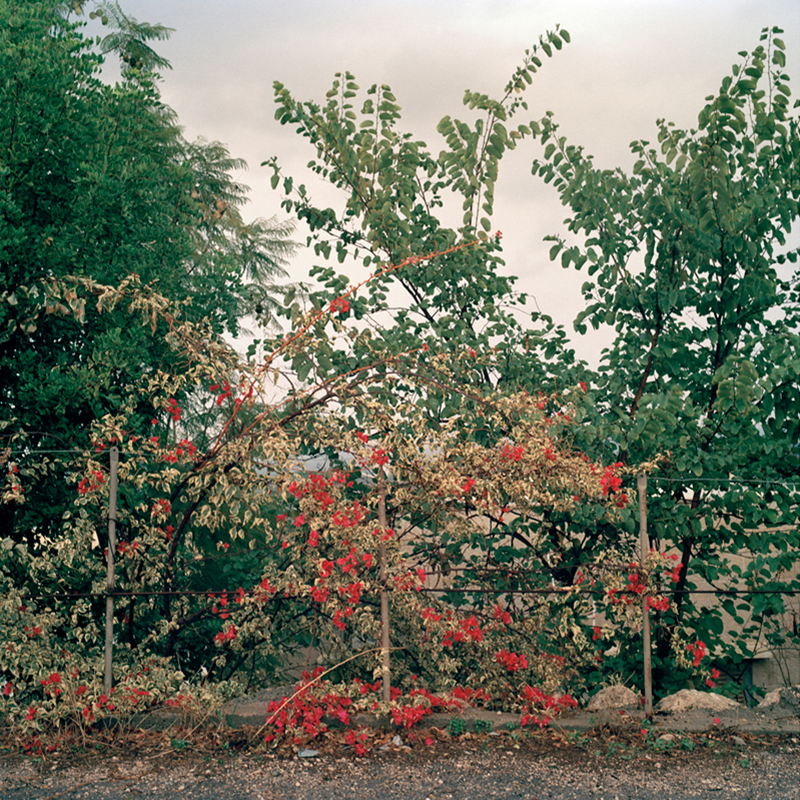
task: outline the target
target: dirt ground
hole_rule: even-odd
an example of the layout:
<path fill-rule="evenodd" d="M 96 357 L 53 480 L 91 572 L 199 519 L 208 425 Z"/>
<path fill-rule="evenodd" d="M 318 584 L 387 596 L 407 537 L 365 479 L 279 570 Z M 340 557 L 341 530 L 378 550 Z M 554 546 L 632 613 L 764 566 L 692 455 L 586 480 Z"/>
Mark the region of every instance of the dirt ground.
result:
<path fill-rule="evenodd" d="M 455 713 L 429 715 L 416 729 L 404 730 L 371 715 L 356 716 L 349 729 L 335 728 L 312 741 L 265 743 L 263 729 L 269 702 L 282 696 L 286 688 L 267 689 L 229 703 L 218 718 L 189 719 L 167 710 L 86 734 L 23 740 L 11 734 L 0 740 L 0 800 L 50 800 L 87 799 L 127 800 L 132 797 L 249 800 L 367 798 L 371 800 L 472 800 L 483 797 L 660 800 L 728 797 L 776 800 L 800 797 L 800 698 L 794 693 L 767 707 L 715 710 L 702 704 L 726 702 L 717 696 L 692 692 L 690 702 L 700 704 L 677 713 L 658 713 L 648 720 L 640 706 L 569 712 L 544 729 L 519 727 L 520 715 L 468 708 Z"/>
<path fill-rule="evenodd" d="M 111 737 L 36 758 L 0 757 L 0 799 L 8 800 L 67 800 L 81 798 L 121 800 L 133 797 L 244 800 L 375 798 L 414 800 L 463 800 L 486 797 L 660 800 L 692 798 L 744 798 L 776 800 L 799 797 L 800 739 L 788 734 L 764 736 L 715 730 L 707 733 L 680 733 L 675 740 L 664 744 L 653 733 L 644 736 L 638 726 L 627 725 L 597 727 L 585 732 L 552 730 L 454 734 L 439 728 L 425 728 L 399 736 L 391 731 L 371 729 L 366 736 L 371 755 L 359 759 L 340 731 L 317 743 L 314 756 L 300 758 L 295 747 L 269 752 L 249 737 L 254 731 L 231 732 L 230 737 L 197 736 L 181 739 L 165 731 L 143 732 L 124 740 Z"/>
<path fill-rule="evenodd" d="M 254 725 L 235 729 L 217 726 L 99 731 L 87 740 L 64 740 L 55 750 L 19 755 L 21 742 L 7 741 L 0 753 L 0 800 L 65 800 L 83 798 L 121 800 L 133 797 L 244 800 L 379 798 L 410 800 L 464 800 L 484 797 L 660 800 L 728 797 L 777 800 L 800 797 L 800 717 L 779 707 L 764 710 L 743 708 L 723 713 L 698 708 L 675 715 L 659 715 L 646 723 L 642 711 L 574 712 L 545 730 L 519 729 L 517 716 L 469 709 L 459 714 L 429 716 L 418 729 L 407 731 L 377 726 L 358 728 L 359 741 L 368 753 L 360 758 L 344 730 L 334 730 L 303 748 L 290 743 L 268 750 Z"/>

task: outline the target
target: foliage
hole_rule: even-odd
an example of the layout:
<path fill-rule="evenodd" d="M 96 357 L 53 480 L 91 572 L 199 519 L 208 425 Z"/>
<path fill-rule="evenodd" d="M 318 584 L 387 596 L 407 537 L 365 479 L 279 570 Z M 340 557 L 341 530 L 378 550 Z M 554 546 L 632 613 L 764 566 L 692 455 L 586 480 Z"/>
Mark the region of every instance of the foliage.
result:
<path fill-rule="evenodd" d="M 275 306 L 269 283 L 282 276 L 291 228 L 274 220 L 245 223 L 240 213 L 247 189 L 231 179 L 231 171 L 244 165 L 217 142 L 185 142 L 171 110 L 161 102 L 153 69 L 164 62 L 131 54 L 139 42 L 168 32 L 127 19 L 116 4 L 104 6 L 117 30 L 99 49 L 118 51 L 129 62 L 121 81 L 113 86 L 102 83 L 97 74 L 103 59 L 93 40 L 81 37 L 81 23 L 70 22 L 62 5 L 53 2 L 9 3 L 0 3 L 0 69 L 5 78 L 0 91 L 0 418 L 26 434 L 25 448 L 43 451 L 82 449 L 92 422 L 122 410 L 133 395 L 142 397 L 141 415 L 129 422 L 141 437 L 147 432 L 152 414 L 147 405 L 147 383 L 156 367 L 177 371 L 183 367 L 164 341 L 171 321 L 157 317 L 157 327 L 130 325 L 126 314 L 113 309 L 102 315 L 69 292 L 61 305 L 50 303 L 51 281 L 89 279 L 104 285 L 123 285 L 132 279 L 174 301 L 175 318 L 206 319 L 211 331 L 236 333 L 242 314 L 256 312 L 268 323 Z M 27 506 L 3 505 L 2 529 L 32 545 L 45 539 L 65 508 L 63 479 L 29 485 Z"/>
<path fill-rule="evenodd" d="M 497 353 L 498 371 L 480 361 L 459 363 L 460 379 L 479 386 L 504 380 L 513 388 L 533 388 L 542 372 L 538 356 L 559 350 L 558 340 L 544 342 L 541 331 L 522 331 L 513 316 L 525 300 L 514 291 L 514 278 L 503 272 L 499 237 L 490 237 L 495 187 L 502 155 L 541 130 L 537 121 L 511 125 L 515 117 L 528 108 L 521 94 L 542 66 L 542 59 L 571 40 L 567 32 L 556 28 L 527 51 L 522 65 L 512 74 L 499 101 L 479 92 L 466 92 L 463 103 L 477 116 L 473 123 L 445 117 L 438 126 L 446 145 L 437 157 L 426 144 L 401 130 L 400 107 L 389 86 L 374 84 L 362 94 L 351 73 L 338 73 L 324 105 L 296 100 L 282 83 L 275 82 L 276 117 L 282 124 L 294 126 L 317 152 L 310 169 L 343 192 L 342 210 L 317 207 L 305 186 L 282 174 L 276 161 L 265 162 L 273 168 L 273 187 L 284 190 L 284 209 L 295 213 L 310 228 L 308 243 L 319 257 L 342 264 L 352 259 L 374 275 L 363 292 L 346 294 L 354 317 L 373 323 L 373 338 L 395 353 L 427 344 L 434 352 L 460 350 L 477 354 Z M 320 309 L 347 292 L 349 278 L 329 265 L 312 267 L 319 289 L 310 298 L 313 308 Z M 346 358 L 370 358 L 369 353 L 341 344 L 334 350 L 319 349 L 310 366 L 301 360 L 292 366 L 301 375 L 325 376 L 329 362 L 338 370 Z M 456 242 L 483 240 L 484 247 L 451 249 Z M 447 408 L 435 410 L 447 417 Z M 450 228 L 447 220 L 459 220 Z"/>
<path fill-rule="evenodd" d="M 345 660 L 380 637 L 379 596 L 390 588 L 399 685 L 411 687 L 410 666 L 430 690 L 451 690 L 461 682 L 499 706 L 513 706 L 518 689 L 532 682 L 555 690 L 588 650 L 580 625 L 568 608 L 553 619 L 544 605 L 515 594 L 524 583 L 509 580 L 506 600 L 480 595 L 495 579 L 482 569 L 510 561 L 514 540 L 498 535 L 470 574 L 455 576 L 443 602 L 425 596 L 431 564 L 442 563 L 438 550 L 461 561 L 487 537 L 484 521 L 533 504 L 569 509 L 578 495 L 590 498 L 604 514 L 617 515 L 619 500 L 602 485 L 605 470 L 570 449 L 568 417 L 548 416 L 543 401 L 523 393 L 474 397 L 445 382 L 448 357 L 418 353 L 384 357 L 272 406 L 259 399 L 277 351 L 260 363 L 240 363 L 226 347 L 210 343 L 205 327 L 177 321 L 168 303 L 132 281 L 115 288 L 87 281 L 50 286 L 83 314 L 91 304 L 100 315 L 123 310 L 146 325 L 172 320 L 167 342 L 183 363 L 182 372 L 156 371 L 147 387 L 154 411 L 153 436 L 139 437 L 129 423 L 140 414 L 141 398 L 131 397 L 120 415 L 108 415 L 92 427 L 91 449 L 67 467 L 74 499 L 44 550 L 7 541 L 0 575 L 9 593 L 18 592 L 7 613 L 37 614 L 39 633 L 51 651 L 6 664 L 7 676 L 22 702 L 36 708 L 41 676 L 64 668 L 50 665 L 52 653 L 79 653 L 98 640 L 102 610 L 97 593 L 104 583 L 108 542 L 103 530 L 111 482 L 106 454 L 111 446 L 122 449 L 117 507 L 117 585 L 124 593 L 116 608 L 118 668 L 132 670 L 152 653 L 177 660 L 176 668 L 188 675 L 204 670 L 215 681 L 246 672 L 256 681 L 275 680 L 298 649 L 319 653 L 325 664 Z M 209 385 L 206 407 L 232 402 L 230 418 L 204 452 L 183 436 L 184 412 L 175 399 L 186 385 Z M 417 360 L 430 360 L 451 405 L 460 406 L 459 421 L 433 429 L 426 411 L 414 403 Z M 500 441 L 480 443 L 471 432 L 491 418 L 508 431 Z M 393 384 L 401 404 L 390 410 L 373 398 L 372 386 Z M 13 501 L 24 504 L 30 468 L 23 465 L 8 478 L 15 484 Z M 309 324 L 287 336 L 283 350 L 303 347 L 315 337 Z M 339 676 L 370 675 L 374 660 L 366 656 Z M 521 638 L 546 655 L 520 659 L 512 650 Z M 34 469 L 48 476 L 65 465 L 38 461 Z M 235 418 L 249 410 L 251 422 L 234 430 Z M 22 644 L 35 649 L 19 619 Z M 158 424 L 159 412 L 172 418 L 168 428 Z M 77 600 L 90 586 L 96 595 Z M 514 564 L 524 564 L 524 549 Z"/>
<path fill-rule="evenodd" d="M 486 393 L 492 385 L 537 393 L 548 408 L 553 387 L 585 387 L 572 393 L 575 447 L 604 463 L 655 465 L 658 456 L 670 454 L 650 480 L 651 543 L 657 552 L 678 556 L 680 569 L 669 573 L 675 601 L 659 611 L 655 676 L 662 692 L 687 679 L 685 642 L 709 642 L 714 659 L 727 661 L 730 677 L 742 677 L 743 660 L 766 642 L 789 644 L 792 631 L 785 626 L 786 601 L 797 588 L 797 425 L 798 375 L 797 278 L 787 273 L 797 254 L 783 246 L 797 212 L 797 119 L 791 114 L 782 42 L 776 30 L 764 32 L 764 42 L 737 67 L 701 113 L 697 130 L 685 132 L 659 122 L 660 153 L 643 141 L 632 145 L 638 159 L 633 175 L 593 168 L 592 160 L 560 135 L 550 114 L 508 132 L 507 123 L 526 106 L 520 95 L 546 54 L 570 39 L 562 30 L 541 38 L 498 99 L 467 91 L 463 103 L 481 114 L 474 124 L 445 118 L 438 127 L 445 145 L 438 157 L 422 142 L 400 131 L 400 109 L 388 86 L 372 85 L 358 111 L 359 88 L 351 74 L 338 74 L 324 105 L 297 102 L 282 84 L 275 83 L 278 121 L 295 126 L 317 151 L 310 168 L 343 191 L 342 211 L 315 207 L 306 189 L 274 167 L 273 185 L 285 192 L 284 206 L 308 223 L 316 255 L 344 263 L 351 258 L 372 269 L 379 258 L 400 268 L 378 268 L 366 291 L 327 265 L 314 268 L 320 284 L 310 314 L 331 304 L 372 326 L 372 336 L 287 355 L 299 381 L 322 380 L 347 362 L 353 369 L 378 340 L 395 351 L 427 345 L 433 353 L 465 354 L 449 358 L 447 374 Z M 551 256 L 590 273 L 583 290 L 588 304 L 576 327 L 613 325 L 619 333 L 596 374 L 577 362 L 548 318 L 532 315 L 533 330 L 518 324 L 513 279 L 502 275 L 498 235 L 493 245 L 430 259 L 425 256 L 490 230 L 494 188 L 502 153 L 529 135 L 545 147 L 532 172 L 553 185 L 573 212 L 570 241 L 555 236 Z M 639 555 L 637 510 L 623 502 L 613 521 L 587 503 L 567 510 L 529 506 L 498 518 L 477 551 L 494 559 L 492 537 L 510 535 L 557 585 L 569 588 L 582 577 L 597 591 L 617 591 L 625 573 L 613 577 L 602 564 L 616 561 L 618 571 Z M 435 428 L 462 413 L 438 392 L 438 375 L 417 395 Z M 753 593 L 709 607 L 686 592 L 704 587 L 725 587 L 728 574 Z M 439 546 L 429 549 L 437 568 L 470 568 L 462 553 L 448 554 Z M 640 657 L 641 639 L 623 639 L 611 670 Z M 389 319 L 390 291 L 399 285 L 411 300 Z M 452 197 L 461 204 L 461 228 L 445 229 Z M 471 432 L 482 442 L 499 435 L 490 421 Z M 605 476 L 621 497 L 627 496 L 619 476 Z M 520 553 L 514 552 L 504 565 L 513 568 Z M 659 584 L 645 589 L 660 598 Z M 603 637 L 616 635 L 602 624 Z"/>
<path fill-rule="evenodd" d="M 684 675 L 677 667 L 676 626 L 681 625 L 713 645 L 714 658 L 725 660 L 733 677 L 741 674 L 740 662 L 762 648 L 789 644 L 792 632 L 781 618 L 798 587 L 798 420 L 796 411 L 800 397 L 800 332 L 797 298 L 797 250 L 788 247 L 787 237 L 798 214 L 800 191 L 798 119 L 792 111 L 780 29 L 764 29 L 759 47 L 742 58 L 699 114 L 697 128 L 685 132 L 659 120 L 657 148 L 641 140 L 630 146 L 637 160 L 631 173 L 597 169 L 581 148 L 568 143 L 549 116 L 542 120 L 544 155 L 533 163 L 533 172 L 552 184 L 573 214 L 566 224 L 576 244 L 555 236 L 551 254 L 566 268 L 586 269 L 589 278 L 582 288 L 587 306 L 575 321 L 578 331 L 612 325 L 617 336 L 589 383 L 580 447 L 627 463 L 647 460 L 660 451 L 673 456 L 650 484 L 648 502 L 652 545 L 680 556 L 674 608 L 662 616 L 657 647 L 657 681 Z M 593 553 L 618 543 L 618 531 L 573 518 L 558 520 L 563 530 L 588 537 Z M 710 607 L 697 596 L 681 592 L 704 586 L 753 590 Z"/>
<path fill-rule="evenodd" d="M 0 549 L 7 691 L 12 717 L 79 720 L 85 711 L 54 692 L 96 662 L 109 550 L 117 559 L 116 674 L 136 674 L 156 656 L 161 697 L 175 700 L 177 673 L 246 686 L 287 681 L 300 671 L 332 673 L 332 682 L 274 709 L 269 735 L 313 739 L 325 710 L 346 714 L 354 697 L 371 696 L 384 672 L 382 634 L 389 631 L 394 695 L 376 703 L 400 725 L 411 725 L 443 696 L 517 710 L 526 724 L 542 725 L 581 691 L 628 667 L 641 629 L 640 602 L 660 617 L 657 669 L 706 677 L 725 645 L 718 610 L 704 611 L 683 593 L 699 576 L 714 583 L 725 569 L 725 551 L 754 554 L 743 580 L 758 588 L 761 573 L 791 568 L 797 504 L 789 484 L 796 458 L 796 300 L 792 283 L 776 277 L 774 248 L 796 212 L 796 123 L 773 98 L 786 95 L 786 79 L 774 75 L 771 101 L 754 85 L 726 82 L 691 134 L 661 129 L 685 159 L 673 168 L 641 144 L 635 176 L 595 171 L 579 149 L 567 146 L 549 117 L 508 133 L 505 124 L 525 105 L 519 95 L 546 56 L 570 39 L 564 30 L 541 37 L 498 101 L 470 92 L 464 101 L 484 114 L 475 124 L 442 121 L 447 148 L 435 159 L 426 146 L 397 131 L 399 109 L 387 86 L 368 90 L 360 124 L 351 102 L 359 90 L 349 75 L 340 76 L 324 108 L 298 103 L 278 84 L 278 117 L 297 126 L 319 151 L 315 169 L 345 191 L 344 213 L 317 209 L 302 186 L 283 203 L 307 222 L 319 256 L 357 257 L 372 273 L 354 286 L 327 266 L 316 268 L 320 289 L 288 307 L 289 330 L 239 358 L 220 339 L 226 316 L 204 309 L 202 288 L 232 273 L 229 315 L 236 317 L 247 259 L 228 258 L 239 229 L 225 227 L 240 188 L 227 182 L 226 152 L 184 146 L 157 103 L 146 68 L 113 90 L 90 79 L 94 62 L 68 24 L 57 23 L 43 41 L 66 43 L 90 65 L 82 83 L 111 104 L 119 94 L 145 106 L 153 133 L 133 171 L 167 147 L 166 165 L 190 181 L 157 187 L 191 210 L 187 217 L 149 220 L 185 250 L 156 287 L 148 250 L 121 238 L 104 261 L 84 242 L 85 269 L 75 269 L 75 251 L 47 244 L 56 259 L 2 295 L 9 342 L 68 340 L 86 386 L 98 387 L 93 407 L 61 435 L 79 453 L 37 454 L 43 432 L 18 415 L 23 404 L 11 394 L 2 431 L 9 446 L 3 508 L 28 535 L 7 537 Z M 500 235 L 487 236 L 498 162 L 524 136 L 544 138 L 544 158 L 534 166 L 575 208 L 574 230 L 590 235 L 585 250 L 557 240 L 554 248 L 598 275 L 586 321 L 617 324 L 620 337 L 596 375 L 577 363 L 547 319 L 528 331 L 515 321 L 513 281 L 500 274 Z M 660 479 L 650 501 L 654 548 L 643 564 L 634 557 L 638 519 L 627 477 L 641 470 Z M 94 345 L 113 324 L 121 347 L 137 342 L 127 376 Z M 112 480 L 108 453 L 120 450 L 115 544 L 106 532 Z M 781 43 L 771 38 L 744 70 L 780 63 Z M 741 492 L 736 482 L 755 463 L 769 490 Z M 44 528 L 41 493 L 46 486 L 66 498 Z M 443 227 L 444 205 L 454 193 L 463 209 L 461 228 Z M 389 291 L 397 283 L 412 300 L 391 322 Z M 754 613 L 782 610 L 768 594 L 745 598 Z M 757 526 L 765 519 L 782 529 L 785 545 Z M 137 234 L 143 212 L 134 197 L 130 227 Z M 184 303 L 186 264 L 196 304 Z M 79 232 L 62 221 L 59 237 L 79 239 Z M 66 425 L 67 407 L 56 407 L 53 423 Z M 644 265 L 627 262 L 643 241 Z M 117 190 L 98 179 L 97 198 Z M 198 172 L 220 189 L 197 188 Z M 59 399 L 75 371 L 64 368 Z M 772 575 L 770 587 L 797 586 Z M 761 209 L 778 210 L 759 226 Z"/>

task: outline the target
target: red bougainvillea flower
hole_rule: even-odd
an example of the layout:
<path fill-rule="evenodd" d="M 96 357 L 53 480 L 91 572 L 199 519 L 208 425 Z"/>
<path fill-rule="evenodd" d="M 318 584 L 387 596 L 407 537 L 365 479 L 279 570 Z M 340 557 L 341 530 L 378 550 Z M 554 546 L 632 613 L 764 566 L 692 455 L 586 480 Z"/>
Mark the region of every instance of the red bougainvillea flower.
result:
<path fill-rule="evenodd" d="M 706 645 L 702 641 L 698 640 L 693 644 L 687 645 L 687 649 L 694 655 L 693 663 L 694 668 L 698 666 L 706 655 Z"/>
<path fill-rule="evenodd" d="M 340 297 L 331 302 L 330 308 L 330 312 L 334 313 L 338 312 L 343 315 L 348 313 L 350 309 L 349 299 L 342 297 Z"/>

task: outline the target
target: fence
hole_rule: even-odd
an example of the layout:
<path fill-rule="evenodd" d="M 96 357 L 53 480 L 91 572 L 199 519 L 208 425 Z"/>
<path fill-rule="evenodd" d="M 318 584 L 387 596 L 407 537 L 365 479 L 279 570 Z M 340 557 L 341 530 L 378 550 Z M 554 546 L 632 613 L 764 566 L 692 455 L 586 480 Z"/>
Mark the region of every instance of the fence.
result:
<path fill-rule="evenodd" d="M 53 599 L 104 598 L 106 607 L 105 622 L 105 665 L 104 680 L 106 692 L 111 691 L 113 679 L 114 617 L 115 598 L 202 596 L 208 594 L 208 590 L 130 591 L 116 588 L 115 568 L 119 450 L 113 446 L 110 451 L 108 522 L 108 546 L 106 588 L 104 592 L 30 594 L 28 599 Z M 483 586 L 442 587 L 422 586 L 417 589 L 420 593 L 513 596 L 535 595 L 556 597 L 563 594 L 602 598 L 605 590 L 571 586 L 539 588 L 494 589 Z M 387 554 L 385 545 L 381 544 L 379 551 L 379 571 L 381 630 L 381 667 L 384 700 L 389 700 L 391 689 L 391 627 L 389 596 L 395 589 L 389 584 L 387 574 Z M 645 712 L 650 717 L 653 712 L 653 701 L 650 632 L 650 610 L 647 593 L 641 597 L 641 626 L 643 637 L 642 681 L 645 689 Z M 706 595 L 718 597 L 736 597 L 765 595 L 800 596 L 800 590 L 784 588 L 780 590 L 751 588 L 743 589 L 691 589 L 685 588 L 659 589 L 661 595 Z M 640 565 L 643 569 L 650 551 L 647 514 L 647 477 L 641 474 L 637 481 L 639 505 L 639 547 Z M 387 529 L 386 508 L 386 483 L 382 468 L 378 473 L 378 522 L 382 529 Z M 496 575 L 510 575 L 513 571 L 497 569 L 488 569 L 480 572 L 483 579 Z M 602 569 L 630 570 L 631 564 L 602 564 Z M 632 590 L 622 590 L 618 593 L 636 596 L 642 593 Z M 797 620 L 795 612 L 793 635 L 797 636 Z M 226 590 L 231 596 L 238 590 L 231 588 Z M 592 569 L 584 564 L 583 569 Z M 440 574 L 433 572 L 428 577 Z"/>

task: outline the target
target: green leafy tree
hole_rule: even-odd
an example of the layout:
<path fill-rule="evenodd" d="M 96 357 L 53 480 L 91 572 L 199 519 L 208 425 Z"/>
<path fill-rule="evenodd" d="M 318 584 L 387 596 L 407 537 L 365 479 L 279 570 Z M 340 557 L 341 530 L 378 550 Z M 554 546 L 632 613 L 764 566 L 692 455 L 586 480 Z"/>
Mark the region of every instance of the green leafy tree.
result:
<path fill-rule="evenodd" d="M 742 58 L 699 114 L 697 128 L 685 131 L 659 120 L 657 146 L 638 140 L 631 147 L 637 159 L 632 172 L 597 169 L 581 148 L 569 143 L 549 116 L 542 123 L 543 156 L 533 163 L 533 173 L 552 184 L 571 211 L 569 239 L 555 237 L 550 257 L 589 274 L 583 289 L 586 306 L 575 322 L 578 331 L 612 325 L 617 338 L 604 353 L 598 372 L 590 376 L 581 445 L 593 454 L 631 463 L 670 453 L 669 460 L 650 483 L 649 510 L 653 546 L 677 553 L 680 566 L 673 609 L 665 613 L 658 637 L 656 678 L 667 682 L 681 656 L 672 642 L 679 625 L 704 641 L 715 642 L 715 656 L 733 658 L 732 676 L 741 674 L 736 663 L 763 645 L 766 632 L 773 647 L 788 643 L 793 636 L 784 616 L 797 589 L 799 440 L 800 364 L 797 252 L 787 241 L 800 207 L 800 143 L 797 114 L 792 111 L 780 29 L 764 29 L 759 46 Z M 616 529 L 596 525 L 586 537 L 585 519 L 573 518 L 564 526 L 574 544 L 568 562 L 573 565 L 619 543 Z M 710 604 L 680 590 L 697 589 L 700 581 L 722 589 L 729 585 L 754 590 L 754 594 Z M 722 638 L 726 610 L 733 644 Z M 628 517 L 629 541 L 635 541 L 635 519 Z M 744 564 L 730 560 L 737 553 L 745 558 Z"/>
<path fill-rule="evenodd" d="M 475 118 L 469 122 L 445 117 L 438 126 L 446 145 L 437 157 L 426 143 L 401 130 L 400 106 L 388 85 L 373 85 L 362 94 L 351 73 L 338 74 L 324 104 L 297 101 L 283 84 L 275 82 L 276 117 L 282 124 L 293 125 L 317 152 L 310 169 L 342 191 L 342 210 L 317 207 L 305 186 L 282 174 L 273 159 L 273 186 L 283 188 L 285 209 L 296 214 L 311 229 L 308 243 L 320 258 L 341 263 L 351 259 L 377 275 L 361 291 L 347 294 L 348 307 L 356 317 L 374 321 L 373 336 L 397 353 L 427 344 L 432 351 L 471 352 L 479 358 L 469 366 L 463 361 L 462 378 L 487 388 L 500 381 L 514 382 L 517 375 L 543 375 L 537 357 L 544 343 L 541 331 L 523 331 L 515 318 L 525 299 L 514 290 L 515 279 L 503 270 L 499 236 L 491 233 L 494 191 L 503 154 L 541 130 L 536 122 L 511 125 L 514 117 L 528 109 L 522 94 L 547 57 L 570 41 L 568 32 L 558 29 L 544 36 L 526 54 L 523 64 L 514 72 L 498 100 L 478 92 L 467 92 L 463 101 Z M 293 367 L 300 377 L 324 376 L 328 370 L 369 355 L 367 350 L 341 348 L 301 354 Z M 319 289 L 311 297 L 312 308 L 320 309 L 346 295 L 351 280 L 328 264 L 311 268 Z M 493 351 L 505 365 L 498 370 L 483 365 L 481 359 Z M 441 411 L 433 385 L 427 399 L 433 412 Z M 555 338 L 545 345 L 551 355 L 560 348 Z M 482 247 L 454 247 L 466 241 L 484 242 Z"/>
<path fill-rule="evenodd" d="M 372 86 L 358 111 L 359 88 L 351 74 L 338 75 L 324 105 L 296 102 L 282 84 L 275 84 L 278 121 L 296 126 L 318 152 L 311 168 L 344 192 L 343 211 L 315 207 L 306 189 L 283 177 L 284 205 L 308 223 L 317 255 L 385 270 L 361 292 L 329 265 L 314 268 L 321 287 L 311 298 L 315 309 L 329 307 L 376 322 L 370 334 L 334 349 L 328 345 L 294 354 L 291 363 L 300 381 L 321 381 L 347 363 L 355 369 L 377 337 L 396 353 L 426 347 L 451 359 L 432 373 L 418 401 L 428 406 L 433 426 L 452 418 L 455 408 L 438 389 L 444 376 L 456 375 L 480 393 L 493 384 L 548 394 L 555 386 L 570 393 L 578 426 L 574 445 L 604 463 L 643 464 L 667 457 L 650 499 L 654 546 L 679 556 L 675 600 L 660 620 L 656 676 L 685 678 L 685 636 L 692 635 L 714 644 L 714 655 L 731 657 L 734 678 L 764 619 L 780 619 L 790 595 L 753 594 L 706 609 L 688 591 L 702 579 L 715 586 L 732 574 L 747 588 L 796 590 L 796 511 L 798 344 L 796 253 L 784 246 L 798 209 L 798 121 L 790 111 L 783 45 L 776 31 L 765 31 L 763 44 L 738 65 L 700 115 L 698 129 L 684 132 L 659 122 L 659 150 L 642 141 L 633 146 L 639 160 L 632 175 L 595 169 L 590 158 L 560 135 L 551 116 L 511 129 L 508 121 L 526 106 L 520 95 L 546 56 L 570 38 L 560 31 L 542 38 L 513 76 L 500 100 L 468 91 L 463 102 L 481 114 L 473 124 L 446 118 L 437 126 L 446 143 L 439 157 L 399 128 L 399 107 L 388 86 Z M 488 235 L 499 163 L 504 151 L 530 135 L 545 146 L 532 171 L 554 186 L 573 213 L 569 231 L 587 239 L 579 244 L 555 236 L 551 256 L 590 273 L 583 290 L 588 304 L 575 325 L 614 325 L 619 335 L 596 374 L 577 362 L 562 332 L 545 317 L 533 314 L 530 327 L 517 321 L 521 303 L 502 267 L 498 249 L 484 247 L 426 258 L 461 242 Z M 591 503 L 562 513 L 546 506 L 528 509 L 510 522 L 501 515 L 490 520 L 495 543 L 509 536 L 537 559 L 547 579 L 568 587 L 587 575 L 589 565 L 636 557 L 638 521 L 630 496 L 610 473 L 605 484 L 620 492 L 621 514 L 611 521 Z M 740 629 L 733 646 L 723 636 L 723 609 Z M 471 432 L 487 441 L 509 430 L 488 424 Z M 400 286 L 409 303 L 390 310 L 389 289 Z M 452 198 L 460 205 L 461 227 L 446 228 Z M 432 548 L 440 557 L 458 561 L 464 556 L 457 546 Z M 503 565 L 518 567 L 519 552 L 500 549 Z M 779 625 L 767 625 L 778 644 L 787 634 Z M 746 566 L 728 562 L 723 552 L 745 556 Z M 606 588 L 626 589 L 606 573 Z M 274 187 L 282 178 L 275 162 Z M 753 487 L 733 479 L 755 480 Z"/>
<path fill-rule="evenodd" d="M 261 312 L 262 321 L 270 323 L 274 309 L 273 280 L 284 276 L 291 226 L 272 220 L 247 222 L 240 216 L 246 189 L 231 178 L 231 171 L 244 165 L 217 142 L 185 142 L 171 110 L 160 101 L 155 70 L 166 63 L 143 47 L 148 39 L 165 37 L 169 30 L 128 19 L 116 4 L 103 6 L 115 30 L 99 47 L 81 36 L 81 23 L 70 21 L 67 7 L 53 2 L 1 3 L 0 8 L 0 70 L 5 77 L 0 93 L 0 419 L 14 430 L 27 433 L 27 449 L 47 451 L 83 448 L 92 422 L 124 407 L 131 394 L 142 393 L 141 415 L 135 423 L 138 434 L 146 434 L 152 415 L 145 387 L 156 365 L 178 371 L 184 366 L 162 337 L 174 321 L 154 314 L 152 327 L 130 325 L 127 312 L 118 308 L 100 316 L 77 295 L 78 282 L 86 277 L 105 285 L 122 285 L 131 277 L 177 303 L 179 317 L 207 321 L 210 332 L 237 331 L 242 315 Z M 25 507 L 3 506 L 3 528 L 33 543 L 49 534 L 64 508 L 63 481 L 45 480 L 32 489 Z M 106 86 L 98 77 L 103 51 L 117 51 L 126 65 L 120 83 Z M 50 299 L 52 282 L 72 276 L 77 290 L 62 305 Z"/>

